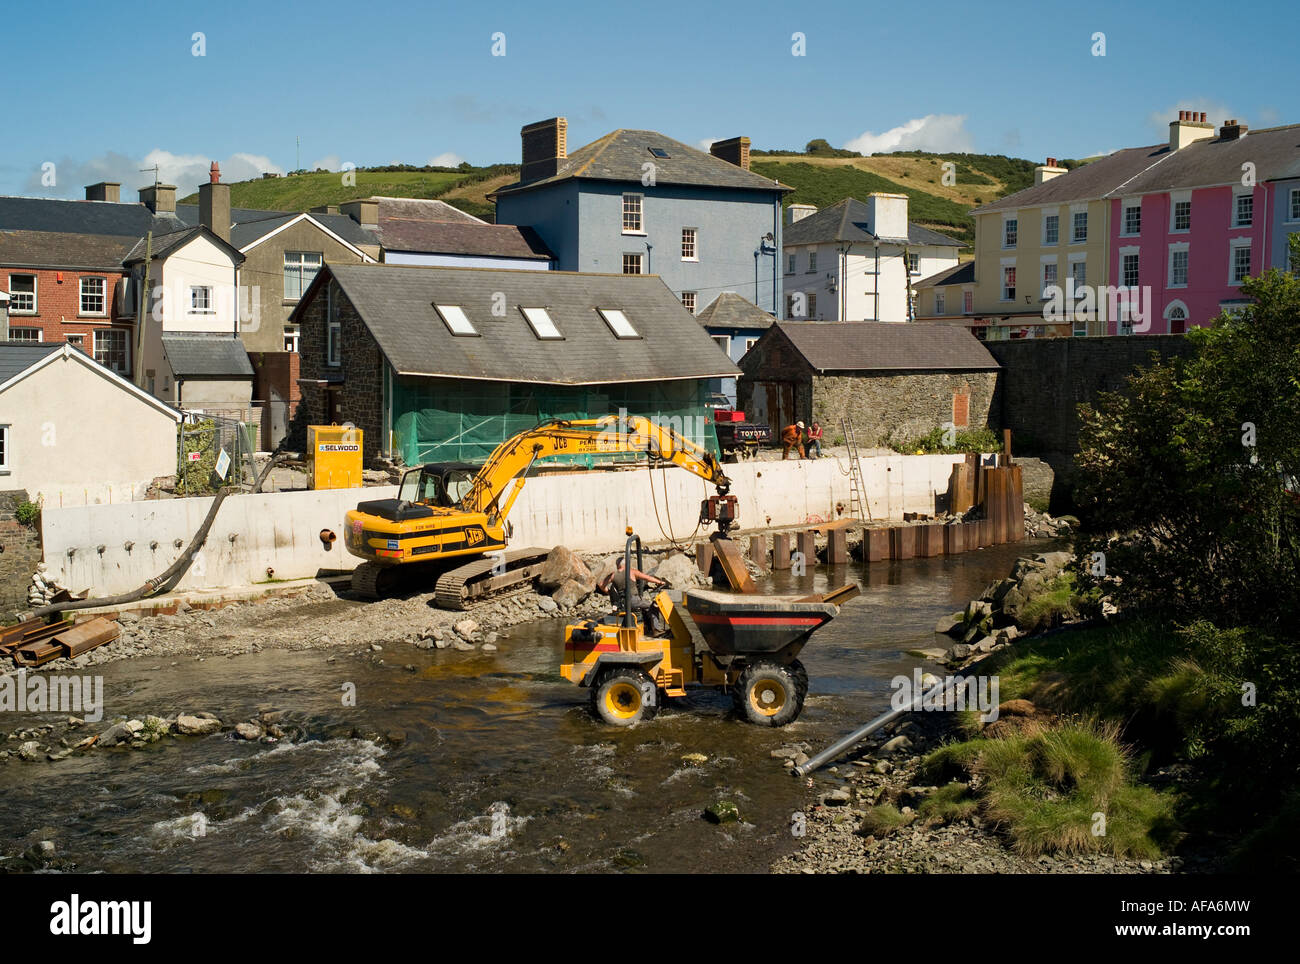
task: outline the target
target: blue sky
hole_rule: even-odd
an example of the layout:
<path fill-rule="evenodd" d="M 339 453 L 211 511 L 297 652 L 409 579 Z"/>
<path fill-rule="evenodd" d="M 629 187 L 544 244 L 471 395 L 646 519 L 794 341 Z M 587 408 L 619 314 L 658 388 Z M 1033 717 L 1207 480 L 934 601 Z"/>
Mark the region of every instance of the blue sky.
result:
<path fill-rule="evenodd" d="M 552 5 L 388 3 L 324 0 L 314 3 L 137 3 L 128 8 L 90 3 L 10 4 L 0 40 L 10 128 L 0 158 L 0 193 L 76 197 L 93 180 L 121 180 L 125 200 L 153 177 L 137 170 L 155 163 L 188 194 L 215 158 L 231 180 L 304 165 L 518 161 L 520 126 L 556 114 L 569 117 L 571 150 L 617 127 L 650 128 L 692 145 L 744 133 L 757 148 L 799 148 L 816 136 L 866 152 L 898 149 L 967 150 L 1027 157 L 1077 157 L 1163 140 L 1168 115 L 1181 107 L 1202 110 L 1217 124 L 1230 114 L 1256 127 L 1300 121 L 1291 5 L 1255 1 L 1234 26 L 1221 4 L 1177 3 L 784 3 L 570 2 Z M 492 56 L 493 33 L 505 34 L 505 56 Z M 795 32 L 805 36 L 805 56 L 792 55 Z M 1105 34 L 1105 56 L 1093 56 L 1096 32 Z M 41 184 L 46 163 L 54 164 L 55 185 Z M 195 32 L 203 32 L 204 56 L 193 56 Z"/>

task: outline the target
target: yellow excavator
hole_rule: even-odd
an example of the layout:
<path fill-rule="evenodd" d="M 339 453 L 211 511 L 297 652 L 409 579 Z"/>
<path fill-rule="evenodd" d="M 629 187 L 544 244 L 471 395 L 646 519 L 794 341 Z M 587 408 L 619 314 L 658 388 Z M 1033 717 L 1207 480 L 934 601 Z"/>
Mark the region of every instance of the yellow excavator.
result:
<path fill-rule="evenodd" d="M 506 551 L 511 528 L 507 518 L 525 483 L 525 475 L 537 460 L 559 456 L 640 453 L 648 456 L 650 465 L 674 463 L 715 486 L 718 494 L 703 500 L 700 521 L 716 523 L 724 535 L 735 519 L 736 498 L 728 494 L 730 483 L 716 458 L 697 444 L 645 417 L 621 414 L 582 420 L 551 420 L 520 433 L 498 446 L 482 466 L 465 463 L 432 463 L 409 469 L 403 476 L 397 497 L 362 502 L 345 516 L 345 546 L 350 553 L 364 560 L 353 573 L 352 588 L 360 595 L 375 599 L 393 592 L 407 572 L 436 577 L 435 601 L 441 608 L 458 609 L 487 596 L 505 592 L 531 580 L 541 569 L 549 550 L 537 547 Z M 446 562 L 472 556 L 472 561 L 449 569 Z"/>

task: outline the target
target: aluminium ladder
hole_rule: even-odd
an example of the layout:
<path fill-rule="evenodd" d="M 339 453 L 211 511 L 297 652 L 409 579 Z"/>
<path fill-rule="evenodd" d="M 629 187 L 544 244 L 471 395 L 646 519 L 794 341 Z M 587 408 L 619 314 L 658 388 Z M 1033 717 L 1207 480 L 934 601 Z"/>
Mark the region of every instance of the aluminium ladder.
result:
<path fill-rule="evenodd" d="M 850 461 L 850 510 L 854 518 L 863 521 L 870 521 L 870 509 L 867 500 L 858 449 L 851 422 L 846 418 L 841 418 L 841 425 L 844 435 Z"/>

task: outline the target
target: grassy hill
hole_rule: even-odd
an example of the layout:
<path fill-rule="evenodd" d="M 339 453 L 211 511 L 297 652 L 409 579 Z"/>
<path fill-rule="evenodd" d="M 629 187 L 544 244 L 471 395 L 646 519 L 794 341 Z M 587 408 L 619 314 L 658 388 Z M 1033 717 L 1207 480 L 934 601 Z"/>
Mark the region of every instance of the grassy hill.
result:
<path fill-rule="evenodd" d="M 1035 162 L 998 155 L 960 154 L 934 154 L 915 151 L 855 157 L 756 152 L 751 153 L 751 170 L 796 188 L 784 203 L 808 203 L 823 208 L 850 196 L 861 199 L 874 191 L 906 194 L 909 198 L 909 215 L 913 221 L 973 245 L 974 229 L 969 210 L 1032 185 Z M 944 184 L 944 162 L 954 163 L 955 182 L 949 185 Z"/>
<path fill-rule="evenodd" d="M 972 245 L 975 232 L 969 210 L 1032 185 L 1035 162 L 1006 156 L 958 153 L 936 154 L 913 151 L 862 157 L 835 150 L 812 154 L 783 151 L 753 151 L 751 169 L 795 188 L 784 203 L 810 203 L 822 209 L 850 196 L 861 199 L 874 191 L 907 194 L 911 220 Z M 485 220 L 494 221 L 494 207 L 485 195 L 518 179 L 518 165 L 499 164 L 480 167 L 465 165 L 460 168 L 393 166 L 357 169 L 355 186 L 345 187 L 340 172 L 304 172 L 232 184 L 232 206 L 252 209 L 299 211 L 375 195 L 440 199 Z M 944 163 L 954 164 L 955 183 L 944 184 Z M 1078 161 L 1061 161 L 1067 169 L 1079 165 Z M 181 203 L 198 203 L 196 193 Z"/>
<path fill-rule="evenodd" d="M 302 211 L 375 195 L 421 198 L 438 198 L 486 220 L 493 221 L 493 207 L 485 193 L 517 180 L 518 167 L 514 165 L 493 165 L 488 167 L 442 168 L 385 167 L 355 170 L 355 185 L 344 186 L 342 173 L 321 171 L 297 173 L 231 184 L 231 206 L 263 210 Z M 196 192 L 180 202 L 195 205 L 198 197 Z"/>

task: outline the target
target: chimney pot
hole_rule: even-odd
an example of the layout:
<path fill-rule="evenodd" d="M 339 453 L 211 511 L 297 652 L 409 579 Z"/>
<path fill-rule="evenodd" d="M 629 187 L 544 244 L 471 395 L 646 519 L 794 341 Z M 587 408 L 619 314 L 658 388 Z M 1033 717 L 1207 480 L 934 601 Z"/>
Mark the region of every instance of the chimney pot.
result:
<path fill-rule="evenodd" d="M 209 175 L 210 179 L 210 183 L 215 184 L 220 183 L 220 171 L 218 162 L 214 160 L 211 162 Z"/>
<path fill-rule="evenodd" d="M 1201 111 L 1199 115 L 1199 121 L 1203 123 L 1206 121 L 1206 112 Z"/>

